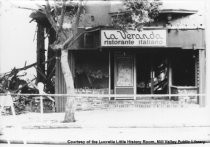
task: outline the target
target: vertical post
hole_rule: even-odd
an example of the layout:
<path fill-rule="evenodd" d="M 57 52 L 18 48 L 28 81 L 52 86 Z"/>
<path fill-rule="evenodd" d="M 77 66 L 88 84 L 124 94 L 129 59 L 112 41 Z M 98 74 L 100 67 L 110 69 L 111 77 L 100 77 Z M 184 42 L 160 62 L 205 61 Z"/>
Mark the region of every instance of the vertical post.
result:
<path fill-rule="evenodd" d="M 152 54 L 151 53 L 150 64 L 150 72 L 151 76 L 150 74 L 151 78 L 151 94 L 154 94 L 154 68 L 153 70 L 154 66 L 153 68 L 154 63 L 153 65 L 153 59 L 154 55 Z"/>
<path fill-rule="evenodd" d="M 12 101 L 11 107 L 12 115 L 15 116 L 15 111 L 14 106 Z"/>
<path fill-rule="evenodd" d="M 16 124 L 16 126 L 18 121 L 16 119 L 18 118 L 16 118 L 14 106 L 12 97 L 9 91 L 8 91 L 6 96 L 4 97 L 6 102 L 7 100 L 8 102 L 6 103 L 8 103 L 11 109 L 13 117 L 13 120 Z M 7 143 L 10 144 L 11 144 L 11 138 L 9 138 L 11 137 L 7 138 Z M 2 104 L 2 106 L 3 108 L 5 104 Z"/>
<path fill-rule="evenodd" d="M 168 91 L 169 95 L 171 95 L 171 91 L 172 81 L 172 72 L 171 61 L 169 58 L 168 63 Z M 169 96 L 169 99 L 171 99 L 171 96 Z"/>
<path fill-rule="evenodd" d="M 115 52 L 114 55 L 114 76 L 113 74 L 114 78 L 114 94 L 116 94 L 116 87 L 117 73 L 117 63 L 116 65 L 117 57 L 117 52 Z M 115 99 L 117 98 L 115 97 L 114 97 Z"/>
<path fill-rule="evenodd" d="M 137 80 L 136 75 L 137 75 L 136 70 L 136 54 L 134 54 L 134 60 L 133 58 L 134 62 L 134 100 L 136 100 L 137 86 L 136 85 L 137 81 L 136 78 Z"/>
<path fill-rule="evenodd" d="M 111 55 L 109 50 L 109 64 L 108 62 L 109 66 L 108 64 L 109 68 L 109 80 L 108 93 L 110 95 L 111 93 Z M 109 100 L 112 98 L 109 96 Z"/>
<path fill-rule="evenodd" d="M 44 93 L 43 89 L 44 91 L 44 84 L 40 82 L 39 81 L 38 86 L 39 94 L 43 94 Z M 40 96 L 40 112 L 42 116 L 43 112 L 43 108 L 44 110 L 43 105 L 43 96 Z"/>
<path fill-rule="evenodd" d="M 55 90 L 53 84 L 51 80 L 50 80 L 55 74 L 54 68 L 55 70 L 56 59 L 52 59 L 51 61 L 47 63 L 47 70 L 46 68 L 47 79 L 50 79 L 45 82 L 48 82 L 46 83 L 46 87 L 47 91 L 51 91 L 49 92 L 54 93 Z M 46 32 L 49 32 L 48 43 L 47 58 L 47 60 L 50 60 L 54 55 L 55 57 L 55 52 L 51 47 L 50 45 L 56 40 L 56 31 L 55 33 L 54 29 L 47 27 L 46 30 Z"/>
<path fill-rule="evenodd" d="M 14 106 L 13 101 L 13 99 L 11 95 L 10 96 L 10 92 L 7 92 L 7 96 L 6 97 L 9 102 L 9 103 L 13 117 L 14 116 L 16 115 Z M 2 108 L 4 106 L 3 104 Z"/>
<path fill-rule="evenodd" d="M 205 61 L 206 59 L 205 54 L 205 50 L 199 50 L 199 94 L 205 94 L 206 90 L 206 82 L 205 84 L 206 80 L 206 74 L 205 76 L 206 71 L 205 69 L 206 65 Z M 204 96 L 199 96 L 199 105 L 202 107 L 204 107 L 206 102 L 206 97 Z"/>
<path fill-rule="evenodd" d="M 36 83 L 40 82 L 44 82 L 45 79 L 44 78 L 42 74 L 46 75 L 45 74 L 45 64 L 42 63 L 45 61 L 45 36 L 44 38 L 45 29 L 43 25 L 39 23 L 37 23 L 37 28 L 38 26 L 37 33 L 37 52 L 36 50 L 37 54 L 37 76 Z"/>
<path fill-rule="evenodd" d="M 199 79 L 199 50 L 196 50 L 195 60 L 194 64 L 195 62 L 195 85 L 197 88 L 197 92 L 199 95 L 199 86 L 200 88 L 199 84 L 200 86 Z M 199 103 L 199 97 L 201 96 L 197 96 L 196 98 L 197 102 L 198 105 Z"/>
<path fill-rule="evenodd" d="M 40 113 L 43 114 L 43 98 L 44 97 L 40 96 Z"/>

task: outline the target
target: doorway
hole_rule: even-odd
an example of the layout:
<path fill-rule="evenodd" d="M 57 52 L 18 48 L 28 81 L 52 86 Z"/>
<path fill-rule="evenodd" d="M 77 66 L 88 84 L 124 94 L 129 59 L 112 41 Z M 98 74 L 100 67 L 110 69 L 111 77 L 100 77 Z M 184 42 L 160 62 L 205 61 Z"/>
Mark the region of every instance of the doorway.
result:
<path fill-rule="evenodd" d="M 134 89 L 135 84 L 134 73 L 134 58 L 133 54 L 131 54 L 127 52 L 116 52 L 114 56 L 114 93 L 117 94 L 134 94 L 135 88 Z"/>

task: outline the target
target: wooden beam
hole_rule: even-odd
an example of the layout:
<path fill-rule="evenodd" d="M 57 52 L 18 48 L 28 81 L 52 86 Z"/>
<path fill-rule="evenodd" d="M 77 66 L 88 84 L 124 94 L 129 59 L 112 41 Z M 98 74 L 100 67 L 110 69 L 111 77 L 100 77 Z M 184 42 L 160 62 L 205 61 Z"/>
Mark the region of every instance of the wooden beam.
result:
<path fill-rule="evenodd" d="M 134 79 L 133 77 L 134 81 L 134 95 L 137 94 L 137 71 L 136 67 L 137 69 L 136 62 L 136 54 L 134 54 L 133 61 L 134 67 L 133 72 L 134 70 Z M 136 100 L 136 97 L 133 98 Z"/>
<path fill-rule="evenodd" d="M 45 62 L 45 36 L 44 38 L 45 31 L 44 33 L 45 29 L 44 26 L 38 23 L 37 26 L 38 27 L 37 32 L 37 68 L 38 69 L 42 72 L 41 73 L 45 73 L 45 64 L 41 64 L 44 62 Z M 36 83 L 41 82 L 43 82 L 43 84 L 45 80 L 41 74 L 40 76 L 40 72 L 37 69 L 37 77 L 36 82 Z"/>
<path fill-rule="evenodd" d="M 108 62 L 109 66 L 108 64 L 109 68 L 108 66 L 109 70 L 109 81 L 108 85 L 109 83 L 108 88 L 108 93 L 111 94 L 111 52 L 109 50 L 109 64 Z M 109 98 L 110 100 L 110 97 Z"/>

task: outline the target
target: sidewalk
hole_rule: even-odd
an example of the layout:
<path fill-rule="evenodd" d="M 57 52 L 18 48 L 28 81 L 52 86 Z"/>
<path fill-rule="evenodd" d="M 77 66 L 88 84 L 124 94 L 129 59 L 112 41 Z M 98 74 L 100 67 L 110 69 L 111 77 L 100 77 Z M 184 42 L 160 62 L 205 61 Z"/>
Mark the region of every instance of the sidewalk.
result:
<path fill-rule="evenodd" d="M 29 113 L 18 115 L 14 117 L 10 115 L 8 116 L 0 116 L 0 127 L 15 126 L 19 124 L 25 128 L 30 128 L 37 127 L 41 128 L 45 126 L 48 127 L 50 126 L 55 128 L 60 126 L 66 128 L 66 127 L 87 128 L 117 128 L 132 127 L 130 128 L 147 127 L 181 127 L 188 126 L 195 127 L 206 126 L 210 126 L 210 122 L 209 109 L 205 108 L 168 108 L 170 109 L 164 108 L 136 109 L 126 109 L 120 108 L 122 109 L 103 110 L 83 111 L 76 111 L 75 114 L 76 122 L 67 124 L 62 122 L 64 118 L 64 113 L 45 113 L 42 115 L 39 113 Z"/>

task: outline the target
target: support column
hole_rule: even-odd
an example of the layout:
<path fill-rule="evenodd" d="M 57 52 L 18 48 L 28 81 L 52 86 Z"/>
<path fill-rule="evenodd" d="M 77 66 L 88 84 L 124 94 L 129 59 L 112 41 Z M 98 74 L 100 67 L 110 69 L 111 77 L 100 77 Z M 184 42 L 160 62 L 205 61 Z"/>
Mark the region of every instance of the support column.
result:
<path fill-rule="evenodd" d="M 201 94 L 205 94 L 206 92 L 206 61 L 205 50 L 199 50 L 199 76 L 198 74 L 199 78 L 199 82 L 198 80 L 199 86 L 199 93 Z M 206 97 L 204 96 L 199 96 L 199 103 L 201 107 L 202 105 L 202 107 L 206 105 Z"/>
<path fill-rule="evenodd" d="M 111 94 L 111 54 L 109 50 L 109 66 L 108 64 L 109 68 L 108 66 L 109 70 L 109 77 L 108 90 L 108 94 Z M 111 98 L 112 97 L 109 97 L 109 101 Z"/>
<path fill-rule="evenodd" d="M 134 93 L 135 97 L 134 95 L 134 100 L 136 100 L 137 88 L 137 71 L 136 67 L 137 69 L 136 62 L 136 54 L 134 54 L 134 60 L 133 58 L 134 62 Z"/>
<path fill-rule="evenodd" d="M 37 28 L 38 26 L 37 33 L 37 76 L 36 83 L 40 82 L 45 83 L 45 64 L 42 63 L 45 62 L 45 45 L 44 30 L 45 30 L 43 25 L 42 25 L 39 23 L 37 23 Z"/>
<path fill-rule="evenodd" d="M 172 78 L 172 72 L 171 61 L 172 60 L 168 59 L 168 94 L 171 94 Z M 171 96 L 169 96 L 169 99 L 171 99 Z"/>
<path fill-rule="evenodd" d="M 46 32 L 47 32 L 49 37 L 48 38 L 48 43 L 47 58 L 48 62 L 50 59 L 51 61 L 47 63 L 47 82 L 46 87 L 48 92 L 53 93 L 55 92 L 55 86 L 54 88 L 51 78 L 52 80 L 52 78 L 55 74 L 55 65 L 56 59 L 51 60 L 51 58 L 55 56 L 55 51 L 52 51 L 54 50 L 50 47 L 51 43 L 52 45 L 56 39 L 56 35 L 55 31 L 51 28 L 46 28 Z"/>

